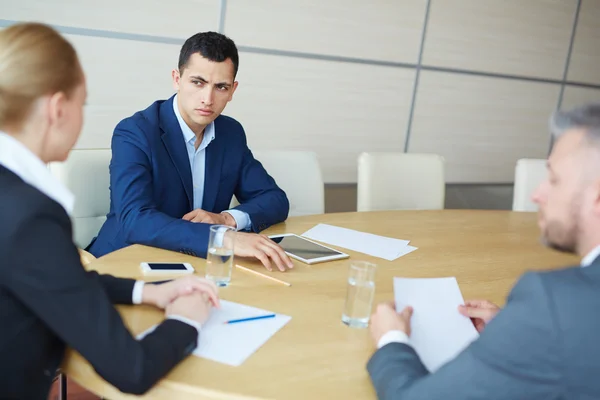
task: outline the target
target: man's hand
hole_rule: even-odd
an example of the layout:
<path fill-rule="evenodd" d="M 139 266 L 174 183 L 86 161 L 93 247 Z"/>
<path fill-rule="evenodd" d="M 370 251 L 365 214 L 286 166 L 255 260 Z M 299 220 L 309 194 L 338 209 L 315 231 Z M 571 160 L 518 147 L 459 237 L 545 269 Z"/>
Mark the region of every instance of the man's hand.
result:
<path fill-rule="evenodd" d="M 142 304 L 149 304 L 157 307 L 163 309 L 180 296 L 186 296 L 195 292 L 203 294 L 206 294 L 211 304 L 216 307 L 220 307 L 218 295 L 218 290 L 215 284 L 209 280 L 195 276 L 188 276 L 165 283 L 159 284 L 146 283 L 143 288 L 142 299 Z"/>
<path fill-rule="evenodd" d="M 236 229 L 237 225 L 235 220 L 231 214 L 225 212 L 218 214 L 208 212 L 201 209 L 195 209 L 188 213 L 183 216 L 182 219 L 188 221 L 198 223 L 202 223 L 224 225 L 230 226 Z"/>
<path fill-rule="evenodd" d="M 242 257 L 254 257 L 261 261 L 268 271 L 272 271 L 273 262 L 280 271 L 284 271 L 288 268 L 293 268 L 293 263 L 285 252 L 281 247 L 266 236 L 252 233 L 236 232 L 227 232 L 225 235 L 225 241 L 234 241 L 234 255 Z"/>
<path fill-rule="evenodd" d="M 394 302 L 380 303 L 371 318 L 370 329 L 372 337 L 376 346 L 379 341 L 387 332 L 395 330 L 404 332 L 408 336 L 410 336 L 411 332 L 410 320 L 413 313 L 412 307 L 406 307 L 402 312 L 398 313 L 396 312 Z"/>
<path fill-rule="evenodd" d="M 202 324 L 209 318 L 212 302 L 209 294 L 202 292 L 194 292 L 191 294 L 177 297 L 174 301 L 167 305 L 165 312 L 166 316 L 177 315 L 184 317 Z"/>
<path fill-rule="evenodd" d="M 485 326 L 493 319 L 500 310 L 498 306 L 486 300 L 471 300 L 465 302 L 465 305 L 459 306 L 459 312 L 463 315 L 471 319 L 477 331 L 480 333 L 484 330 Z"/>

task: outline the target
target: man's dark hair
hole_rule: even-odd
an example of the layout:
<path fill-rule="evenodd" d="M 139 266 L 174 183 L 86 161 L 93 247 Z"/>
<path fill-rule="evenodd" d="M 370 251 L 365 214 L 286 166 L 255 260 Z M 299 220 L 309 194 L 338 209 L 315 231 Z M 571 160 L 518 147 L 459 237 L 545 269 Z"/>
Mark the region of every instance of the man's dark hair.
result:
<path fill-rule="evenodd" d="M 223 62 L 229 58 L 232 60 L 234 67 L 234 78 L 238 70 L 239 60 L 237 47 L 233 41 L 225 35 L 215 32 L 210 31 L 198 33 L 187 39 L 181 48 L 178 67 L 181 74 L 186 66 L 190 58 L 193 54 L 198 53 L 203 57 L 214 62 Z"/>

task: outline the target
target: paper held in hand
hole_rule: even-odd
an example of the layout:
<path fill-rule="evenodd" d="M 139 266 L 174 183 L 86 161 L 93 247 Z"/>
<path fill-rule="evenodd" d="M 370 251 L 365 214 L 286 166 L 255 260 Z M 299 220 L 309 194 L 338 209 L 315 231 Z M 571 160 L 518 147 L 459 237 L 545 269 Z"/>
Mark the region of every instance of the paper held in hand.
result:
<path fill-rule="evenodd" d="M 465 303 L 455 277 L 435 278 L 403 278 L 395 277 L 394 282 L 394 294 L 397 312 L 399 312 L 409 305 L 413 307 L 414 311 L 411 320 L 411 330 L 410 343 L 413 347 L 429 371 L 433 372 L 457 355 L 473 341 L 478 338 L 478 334 L 470 319 L 460 314 L 457 307 Z"/>

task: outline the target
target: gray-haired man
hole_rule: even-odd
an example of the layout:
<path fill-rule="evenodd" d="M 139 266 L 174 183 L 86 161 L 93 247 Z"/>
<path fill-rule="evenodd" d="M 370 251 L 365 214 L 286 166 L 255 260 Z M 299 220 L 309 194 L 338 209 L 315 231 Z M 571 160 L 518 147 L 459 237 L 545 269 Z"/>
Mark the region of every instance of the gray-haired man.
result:
<path fill-rule="evenodd" d="M 533 199 L 539 206 L 539 224 L 545 243 L 555 249 L 575 253 L 582 257 L 581 265 L 556 271 L 526 273 L 514 287 L 503 310 L 486 301 L 473 301 L 460 308 L 461 313 L 472 318 L 481 336 L 453 360 L 431 375 L 410 345 L 410 318 L 413 310 L 409 307 L 398 314 L 389 304 L 380 304 L 371 321 L 371 331 L 378 349 L 369 362 L 367 367 L 380 399 L 512 399 L 600 399 L 600 393 L 600 230 L 600 104 L 582 106 L 569 112 L 558 112 L 551 118 L 551 129 L 556 141 L 548 161 L 548 177 L 534 193 Z"/>

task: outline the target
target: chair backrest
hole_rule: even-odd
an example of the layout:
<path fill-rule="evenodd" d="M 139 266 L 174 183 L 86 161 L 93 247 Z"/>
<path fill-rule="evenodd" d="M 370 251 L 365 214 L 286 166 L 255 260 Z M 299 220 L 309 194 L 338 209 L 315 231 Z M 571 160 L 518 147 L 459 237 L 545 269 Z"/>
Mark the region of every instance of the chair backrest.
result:
<path fill-rule="evenodd" d="M 445 187 L 444 160 L 441 156 L 434 154 L 402 153 L 396 152 L 375 152 L 371 153 L 361 153 L 358 159 L 357 211 L 416 209 L 444 209 Z"/>
<path fill-rule="evenodd" d="M 81 248 L 85 248 L 97 234 L 105 220 L 110 207 L 109 182 L 109 165 L 111 158 L 111 149 L 96 149 L 92 150 L 72 150 L 66 162 L 55 162 L 48 165 L 50 172 L 75 194 L 75 203 L 72 218 L 74 233 L 74 242 Z"/>
<path fill-rule="evenodd" d="M 273 177 L 277 184 L 286 194 L 290 203 L 289 216 L 298 216 L 324 213 L 324 185 L 320 165 L 315 152 L 305 151 L 275 150 L 258 150 L 253 152 L 254 157 L 263 165 L 269 175 Z M 239 204 L 234 196 L 231 205 L 233 207 Z"/>
<path fill-rule="evenodd" d="M 546 159 L 519 159 L 516 164 L 515 171 L 515 176 L 512 211 L 528 211 L 533 212 L 538 210 L 538 206 L 530 200 L 534 191 L 547 176 L 546 163 Z"/>

